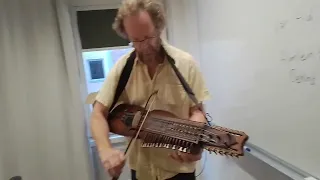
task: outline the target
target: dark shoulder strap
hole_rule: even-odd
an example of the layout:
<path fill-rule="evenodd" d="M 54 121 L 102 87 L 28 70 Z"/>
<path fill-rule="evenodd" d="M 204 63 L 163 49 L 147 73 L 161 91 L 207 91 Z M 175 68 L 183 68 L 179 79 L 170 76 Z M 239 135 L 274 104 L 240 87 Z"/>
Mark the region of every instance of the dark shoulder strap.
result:
<path fill-rule="evenodd" d="M 184 89 L 187 93 L 189 97 L 195 104 L 195 105 L 199 105 L 199 103 L 196 97 L 195 96 L 195 95 L 188 83 L 186 82 L 184 78 L 175 65 L 175 63 L 173 59 L 170 55 L 166 53 L 167 55 L 167 56 L 169 63 L 173 69 L 178 78 L 182 85 Z"/>
<path fill-rule="evenodd" d="M 119 79 L 118 84 L 116 89 L 115 94 L 112 105 L 110 106 L 109 111 L 109 112 L 113 109 L 119 98 L 125 88 L 131 73 L 136 55 L 135 51 L 133 51 L 130 55 L 123 69 Z"/>
<path fill-rule="evenodd" d="M 172 57 L 166 52 L 165 52 L 168 59 L 169 63 L 173 69 L 175 73 L 189 97 L 198 107 L 202 112 L 203 110 L 204 109 L 200 109 L 199 104 L 200 106 L 199 102 L 196 97 L 194 93 L 188 83 L 187 83 L 182 75 L 175 65 L 175 63 Z M 212 124 L 210 120 L 208 120 L 207 116 L 211 117 L 210 116 L 207 112 L 205 115 L 205 118 L 209 126 L 212 126 Z"/>

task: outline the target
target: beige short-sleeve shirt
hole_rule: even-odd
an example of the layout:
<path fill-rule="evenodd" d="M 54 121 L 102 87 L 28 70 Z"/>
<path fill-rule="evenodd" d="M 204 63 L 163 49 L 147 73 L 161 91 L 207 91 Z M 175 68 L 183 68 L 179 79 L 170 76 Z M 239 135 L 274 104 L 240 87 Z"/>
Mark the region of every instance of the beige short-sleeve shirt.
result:
<path fill-rule="evenodd" d="M 167 60 L 158 66 L 155 76 L 151 80 L 146 65 L 137 59 L 136 59 L 129 79 L 125 89 L 119 99 L 120 102 L 143 106 L 147 103 L 148 98 L 154 91 L 158 91 L 151 109 L 161 109 L 172 113 L 181 118 L 189 118 L 189 110 L 194 104 L 187 95 L 175 73 Z M 137 179 L 142 180 L 164 180 L 172 177 L 179 173 L 186 173 L 195 171 L 195 163 L 181 163 L 174 160 L 167 155 L 174 150 L 161 148 L 145 148 L 141 147 L 141 141 L 137 140 L 135 144 L 132 144 L 132 149 L 128 155 L 129 167 L 137 171 Z M 198 65 L 191 55 L 179 49 L 174 47 L 163 41 L 163 46 L 167 52 L 174 60 L 177 67 L 195 94 L 197 99 L 201 102 L 208 99 L 210 97 Z M 110 71 L 102 87 L 96 97 L 96 100 L 108 107 L 111 106 L 120 75 L 123 68 L 130 53 L 120 59 Z"/>

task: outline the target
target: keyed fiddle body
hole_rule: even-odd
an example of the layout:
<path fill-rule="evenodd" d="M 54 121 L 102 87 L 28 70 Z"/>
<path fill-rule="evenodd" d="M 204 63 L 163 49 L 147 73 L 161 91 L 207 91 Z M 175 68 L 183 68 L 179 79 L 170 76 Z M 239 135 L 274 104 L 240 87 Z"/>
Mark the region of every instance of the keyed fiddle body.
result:
<path fill-rule="evenodd" d="M 218 153 L 222 155 L 226 155 L 238 157 L 243 155 L 243 147 L 248 138 L 248 136 L 243 132 L 230 129 L 218 126 L 210 126 L 205 123 L 196 122 L 189 120 L 181 119 L 166 111 L 158 110 L 154 110 L 149 112 L 139 134 L 138 138 L 143 141 L 142 147 L 166 148 L 175 149 L 187 153 L 197 153 L 202 148 L 212 152 Z M 135 134 L 136 129 L 140 127 L 141 122 L 145 115 L 145 109 L 139 106 L 127 104 L 120 104 L 113 109 L 107 117 L 110 131 L 116 134 L 133 137 Z"/>

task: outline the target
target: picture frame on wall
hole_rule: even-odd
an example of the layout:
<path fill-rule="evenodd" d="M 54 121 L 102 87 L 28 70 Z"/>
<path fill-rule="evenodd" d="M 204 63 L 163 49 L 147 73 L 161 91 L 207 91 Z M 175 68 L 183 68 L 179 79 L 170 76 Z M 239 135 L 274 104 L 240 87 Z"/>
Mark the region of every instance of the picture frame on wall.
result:
<path fill-rule="evenodd" d="M 90 81 L 100 81 L 105 79 L 105 75 L 103 59 L 102 58 L 100 59 L 90 59 L 89 58 L 88 63 L 90 74 L 90 79 L 91 77 Z"/>

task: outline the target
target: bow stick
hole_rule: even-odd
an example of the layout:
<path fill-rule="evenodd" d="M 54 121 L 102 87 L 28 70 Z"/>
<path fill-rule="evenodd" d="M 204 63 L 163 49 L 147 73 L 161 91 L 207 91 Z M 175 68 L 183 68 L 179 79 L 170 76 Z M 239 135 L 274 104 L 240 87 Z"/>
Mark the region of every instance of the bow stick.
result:
<path fill-rule="evenodd" d="M 131 152 L 132 147 L 131 149 L 130 147 L 132 142 L 135 143 L 137 138 L 138 137 L 140 132 L 147 117 L 155 100 L 155 96 L 152 101 L 150 105 L 139 128 L 135 133 L 135 136 L 131 138 L 131 139 L 126 149 L 124 154 L 125 156 L 126 158 L 130 149 Z M 155 92 L 151 94 L 148 100 L 146 106 L 148 103 L 148 102 L 152 96 L 157 94 L 158 92 L 159 91 L 155 91 Z M 113 177 L 112 180 L 118 180 L 119 177 Z M 141 118 L 143 117 L 142 115 Z"/>

